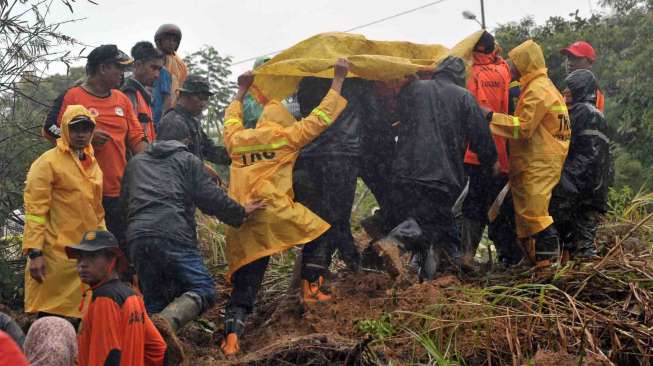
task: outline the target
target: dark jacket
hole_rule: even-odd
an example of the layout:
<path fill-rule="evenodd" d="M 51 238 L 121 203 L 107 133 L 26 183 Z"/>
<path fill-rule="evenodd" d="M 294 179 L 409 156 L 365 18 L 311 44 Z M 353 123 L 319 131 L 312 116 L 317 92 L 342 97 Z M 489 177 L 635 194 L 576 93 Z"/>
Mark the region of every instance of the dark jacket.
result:
<path fill-rule="evenodd" d="M 569 152 L 565 162 L 559 185 L 556 190 L 556 195 L 572 196 L 584 204 L 602 211 L 607 210 L 607 195 L 612 176 L 612 161 L 609 149 L 609 139 L 607 135 L 608 126 L 604 116 L 596 107 L 596 99 L 597 81 L 590 70 L 578 70 L 571 73 L 566 79 L 566 84 L 572 95 L 572 104 L 569 110 L 570 114 L 572 132 Z"/>
<path fill-rule="evenodd" d="M 215 164 L 229 166 L 231 161 L 224 147 L 215 145 L 213 141 L 205 134 L 201 127 L 199 120 L 193 116 L 186 110 L 180 106 L 176 106 L 166 112 L 159 123 L 162 123 L 169 119 L 176 119 L 184 121 L 188 127 L 191 134 L 192 140 L 187 149 L 201 160 L 207 160 Z"/>
<path fill-rule="evenodd" d="M 497 161 L 497 152 L 487 121 L 473 95 L 465 87 L 465 66 L 461 58 L 449 57 L 438 66 L 431 80 L 415 81 L 403 88 L 399 95 L 398 110 L 400 119 L 399 134 L 393 166 L 393 178 L 400 180 L 407 180 L 442 190 L 454 196 L 458 196 L 464 185 L 464 177 L 463 160 L 467 145 L 477 154 L 481 165 L 489 168 Z"/>
<path fill-rule="evenodd" d="M 128 241 L 142 237 L 158 237 L 172 240 L 189 245 L 197 245 L 195 215 L 196 205 L 202 212 L 214 216 L 229 225 L 239 227 L 245 218 L 245 212 L 243 207 L 228 197 L 226 193 L 216 186 L 205 171 L 203 164 L 197 157 L 190 153 L 183 143 L 175 141 L 159 141 L 149 146 L 144 153 L 136 155 L 127 166 L 123 180 L 121 202 L 126 210 L 128 226 L 126 235 Z"/>
<path fill-rule="evenodd" d="M 361 131 L 363 124 L 374 124 L 377 118 L 378 112 L 374 91 L 374 86 L 372 82 L 360 79 L 345 79 L 341 94 L 348 102 L 347 106 L 339 117 L 337 122 L 331 126 L 316 139 L 301 150 L 300 158 L 326 156 L 339 156 L 358 157 L 361 149 Z M 297 96 L 302 116 L 308 116 L 314 108 L 318 106 L 322 99 L 327 93 L 333 80 L 324 78 L 310 77 L 304 77 L 301 82 L 298 91 Z"/>

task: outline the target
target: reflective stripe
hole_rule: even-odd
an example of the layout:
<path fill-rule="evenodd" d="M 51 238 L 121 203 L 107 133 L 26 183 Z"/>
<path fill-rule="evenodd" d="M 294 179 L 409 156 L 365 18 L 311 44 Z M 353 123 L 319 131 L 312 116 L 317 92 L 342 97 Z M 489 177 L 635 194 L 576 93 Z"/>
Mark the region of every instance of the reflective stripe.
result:
<path fill-rule="evenodd" d="M 229 119 L 224 122 L 224 126 L 227 126 L 237 124 L 241 124 L 242 126 L 242 121 L 240 119 L 232 118 L 230 119 Z"/>
<path fill-rule="evenodd" d="M 322 119 L 324 123 L 325 123 L 328 125 L 332 124 L 333 121 L 332 120 L 326 113 L 317 108 L 316 108 L 314 109 L 313 109 L 312 113 L 316 115 Z"/>
<path fill-rule="evenodd" d="M 580 136 L 594 136 L 599 138 L 605 142 L 609 144 L 610 140 L 609 139 L 606 135 L 601 132 L 597 130 L 584 130 L 577 135 Z"/>
<path fill-rule="evenodd" d="M 519 137 L 520 128 L 521 124 L 519 118 L 514 116 L 512 117 L 513 121 L 513 137 L 514 139 L 518 139 Z"/>
<path fill-rule="evenodd" d="M 509 85 L 510 88 L 519 87 L 521 86 L 520 82 L 518 81 L 512 81 Z"/>
<path fill-rule="evenodd" d="M 559 106 L 554 106 L 549 109 L 553 112 L 560 113 L 567 113 L 568 111 L 567 107 L 565 106 L 557 105 Z"/>
<path fill-rule="evenodd" d="M 278 149 L 289 144 L 287 140 L 279 140 L 279 141 L 269 144 L 254 145 L 237 147 L 233 149 L 235 153 L 243 153 L 259 151 L 272 150 Z"/>
<path fill-rule="evenodd" d="M 30 214 L 26 214 L 25 217 L 25 218 L 27 221 L 31 221 L 40 224 L 44 224 L 45 222 L 45 217 L 43 216 L 39 216 Z"/>

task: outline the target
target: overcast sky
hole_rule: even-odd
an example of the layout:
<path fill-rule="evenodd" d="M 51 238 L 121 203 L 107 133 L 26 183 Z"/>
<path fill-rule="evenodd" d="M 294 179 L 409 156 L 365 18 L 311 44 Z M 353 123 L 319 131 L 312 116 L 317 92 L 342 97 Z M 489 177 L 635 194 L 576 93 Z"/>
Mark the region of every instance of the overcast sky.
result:
<path fill-rule="evenodd" d="M 428 0 L 378 1 L 366 0 L 241 0 L 237 1 L 187 0 L 94 0 L 98 5 L 77 0 L 74 15 L 62 5 L 54 10 L 52 19 L 86 18 L 81 21 L 63 26 L 62 30 L 83 43 L 93 46 L 110 43 L 116 44 L 127 53 L 136 41 L 153 39 L 154 32 L 160 24 L 170 22 L 179 25 L 184 33 L 179 51 L 183 56 L 205 45 L 213 45 L 222 55 L 231 55 L 235 62 L 289 47 L 301 40 L 321 32 L 345 30 L 430 3 Z M 409 41 L 419 43 L 436 43 L 451 46 L 480 27 L 474 22 L 461 17 L 462 10 L 474 11 L 480 19 L 480 0 L 445 0 L 440 3 L 357 31 L 370 39 Z M 567 17 L 569 13 L 579 10 L 581 15 L 587 15 L 600 10 L 596 0 L 485 0 L 487 26 L 491 29 L 497 25 L 518 20 L 531 14 L 539 24 L 554 15 Z M 253 62 L 232 67 L 234 74 L 247 70 Z M 54 69 L 59 72 L 65 69 Z"/>

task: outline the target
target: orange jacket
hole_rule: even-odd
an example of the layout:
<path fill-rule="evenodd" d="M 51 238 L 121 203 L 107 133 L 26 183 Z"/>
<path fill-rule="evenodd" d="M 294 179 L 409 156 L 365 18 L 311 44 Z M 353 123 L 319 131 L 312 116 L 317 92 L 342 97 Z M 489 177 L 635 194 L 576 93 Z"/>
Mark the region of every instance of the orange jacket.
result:
<path fill-rule="evenodd" d="M 79 348 L 79 366 L 111 365 L 138 366 L 158 366 L 164 364 L 166 349 L 166 344 L 148 316 L 141 297 L 118 279 L 114 279 L 107 282 L 93 290 L 93 299 L 83 319 L 82 328 L 78 336 Z"/>
<path fill-rule="evenodd" d="M 496 53 L 486 54 L 474 52 L 474 64 L 473 64 L 467 87 L 481 106 L 498 113 L 508 113 L 510 81 L 511 77 L 510 70 L 507 62 Z M 500 167 L 502 172 L 507 174 L 509 169 L 506 143 L 506 138 L 495 135 L 493 137 L 496 145 Z M 470 164 L 479 165 L 477 154 L 468 149 L 465 155 L 465 163 Z"/>
<path fill-rule="evenodd" d="M 597 89 L 596 94 L 596 107 L 602 112 L 604 112 L 605 104 L 605 97 L 603 93 L 600 89 Z"/>

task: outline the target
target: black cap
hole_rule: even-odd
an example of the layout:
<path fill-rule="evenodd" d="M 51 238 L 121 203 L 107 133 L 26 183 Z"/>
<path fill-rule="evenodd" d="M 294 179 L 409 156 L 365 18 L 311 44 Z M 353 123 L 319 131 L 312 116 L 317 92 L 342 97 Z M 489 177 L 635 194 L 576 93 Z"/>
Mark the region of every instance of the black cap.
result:
<path fill-rule="evenodd" d="M 82 123 L 86 123 L 94 127 L 96 125 L 95 124 L 90 118 L 90 117 L 84 115 L 80 115 L 73 118 L 68 124 L 69 127 L 74 125 Z"/>
<path fill-rule="evenodd" d="M 198 75 L 189 75 L 184 82 L 182 86 L 179 90 L 186 93 L 199 94 L 205 94 L 211 96 L 215 94 L 210 91 L 210 86 L 208 80 Z"/>
<path fill-rule="evenodd" d="M 133 61 L 129 56 L 120 50 L 118 48 L 116 45 L 101 45 L 90 52 L 87 57 L 87 66 L 94 66 L 102 64 L 117 64 L 125 66 L 131 65 Z"/>
<path fill-rule="evenodd" d="M 105 249 L 110 249 L 118 254 L 120 251 L 117 240 L 111 232 L 103 230 L 99 230 L 95 231 L 89 231 L 84 234 L 81 242 L 77 245 L 70 245 L 65 247 L 66 256 L 70 259 L 75 259 L 79 257 L 79 252 L 94 252 Z"/>

